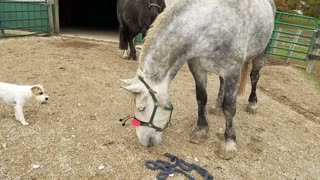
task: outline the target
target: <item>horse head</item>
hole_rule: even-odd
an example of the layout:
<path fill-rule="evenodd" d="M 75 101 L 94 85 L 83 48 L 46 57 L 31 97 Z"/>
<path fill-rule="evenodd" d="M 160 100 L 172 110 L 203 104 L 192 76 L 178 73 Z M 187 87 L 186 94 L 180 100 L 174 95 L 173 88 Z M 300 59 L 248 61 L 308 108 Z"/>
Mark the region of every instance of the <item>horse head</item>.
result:
<path fill-rule="evenodd" d="M 156 18 L 165 8 L 166 7 L 165 2 L 164 0 L 148 0 L 149 3 L 148 6 L 150 13 L 150 14 L 152 21 L 153 22 Z"/>
<path fill-rule="evenodd" d="M 137 135 L 141 144 L 145 146 L 151 146 L 159 144 L 162 142 L 162 136 L 163 132 L 169 125 L 173 108 L 169 100 L 168 93 L 168 84 L 163 83 L 155 84 L 148 82 L 147 78 L 141 76 L 137 76 L 136 78 L 128 80 L 121 80 L 129 85 L 125 87 L 121 87 L 133 94 L 133 98 L 132 105 L 134 114 L 134 118 L 132 121 L 132 125 L 135 126 Z"/>

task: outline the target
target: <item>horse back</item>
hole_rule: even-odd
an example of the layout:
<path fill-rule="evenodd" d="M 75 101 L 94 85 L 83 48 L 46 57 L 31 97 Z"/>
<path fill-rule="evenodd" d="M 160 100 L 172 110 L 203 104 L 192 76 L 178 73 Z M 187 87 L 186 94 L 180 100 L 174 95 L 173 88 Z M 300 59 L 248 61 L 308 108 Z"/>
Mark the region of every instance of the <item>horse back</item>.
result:
<path fill-rule="evenodd" d="M 195 43 L 196 49 L 203 49 L 203 46 L 207 46 L 213 53 L 217 58 L 217 54 L 222 57 L 228 54 L 231 56 L 239 56 L 254 57 L 264 52 L 265 49 L 268 43 L 273 29 L 274 11 L 272 6 L 268 0 L 220 0 L 214 1 L 202 0 L 198 0 L 199 3 L 195 3 L 193 8 L 188 8 L 181 16 L 184 22 L 184 26 L 185 30 L 181 30 L 190 37 L 191 34 L 198 34 L 202 36 L 195 36 L 193 40 Z M 201 12 L 198 17 L 190 17 L 194 14 L 192 9 L 197 9 Z M 201 3 L 206 3 L 208 4 L 205 6 Z M 188 16 L 187 18 L 182 16 Z"/>

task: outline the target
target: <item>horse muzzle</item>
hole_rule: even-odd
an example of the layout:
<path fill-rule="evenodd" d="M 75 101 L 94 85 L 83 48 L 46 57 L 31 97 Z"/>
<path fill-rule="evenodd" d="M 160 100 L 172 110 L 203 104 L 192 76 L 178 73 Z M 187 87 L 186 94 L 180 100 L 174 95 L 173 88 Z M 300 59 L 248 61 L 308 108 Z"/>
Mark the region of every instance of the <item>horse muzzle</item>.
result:
<path fill-rule="evenodd" d="M 154 146 L 160 144 L 161 144 L 162 140 L 162 136 L 163 132 L 160 132 L 156 131 L 152 128 L 147 127 L 143 127 L 139 126 L 140 127 L 136 127 L 136 132 L 139 140 L 142 145 L 147 147 Z"/>

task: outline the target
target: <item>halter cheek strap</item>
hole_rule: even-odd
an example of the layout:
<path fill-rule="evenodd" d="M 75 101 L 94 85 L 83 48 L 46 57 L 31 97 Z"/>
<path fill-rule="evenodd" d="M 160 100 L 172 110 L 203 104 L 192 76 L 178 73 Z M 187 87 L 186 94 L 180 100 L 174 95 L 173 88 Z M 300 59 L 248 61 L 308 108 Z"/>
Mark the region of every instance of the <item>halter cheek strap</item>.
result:
<path fill-rule="evenodd" d="M 138 78 L 145 86 L 148 90 L 154 102 L 154 106 L 152 114 L 150 118 L 149 122 L 145 122 L 140 120 L 135 117 L 134 118 L 131 123 L 132 123 L 133 126 L 145 126 L 150 127 L 156 130 L 157 131 L 163 131 L 168 127 L 169 127 L 171 119 L 173 108 L 173 107 L 170 103 L 170 106 L 167 106 L 160 104 L 154 94 L 156 93 L 155 91 L 150 88 L 150 87 L 144 80 L 141 76 L 138 76 Z M 170 116 L 168 121 L 164 127 L 163 128 L 157 127 L 159 126 L 154 125 L 153 121 L 158 108 L 161 108 L 167 111 L 170 111 Z"/>
<path fill-rule="evenodd" d="M 160 12 L 161 11 L 163 6 L 163 1 L 161 5 L 161 6 L 155 3 L 151 3 L 150 0 L 149 1 L 149 10 L 152 6 L 156 6 L 155 7 L 159 8 Z"/>

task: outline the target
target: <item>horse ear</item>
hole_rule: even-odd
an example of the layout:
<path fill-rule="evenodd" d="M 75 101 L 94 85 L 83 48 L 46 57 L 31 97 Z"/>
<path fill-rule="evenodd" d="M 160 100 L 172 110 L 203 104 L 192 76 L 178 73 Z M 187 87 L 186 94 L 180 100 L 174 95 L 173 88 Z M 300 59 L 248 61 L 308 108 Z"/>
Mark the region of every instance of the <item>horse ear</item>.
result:
<path fill-rule="evenodd" d="M 135 78 L 129 79 L 121 79 L 119 80 L 129 85 L 131 85 L 137 82 L 138 78 L 136 76 Z"/>
<path fill-rule="evenodd" d="M 130 92 L 138 94 L 139 93 L 143 92 L 143 87 L 141 83 L 136 83 L 125 87 L 123 86 L 119 86 L 122 88 Z"/>

